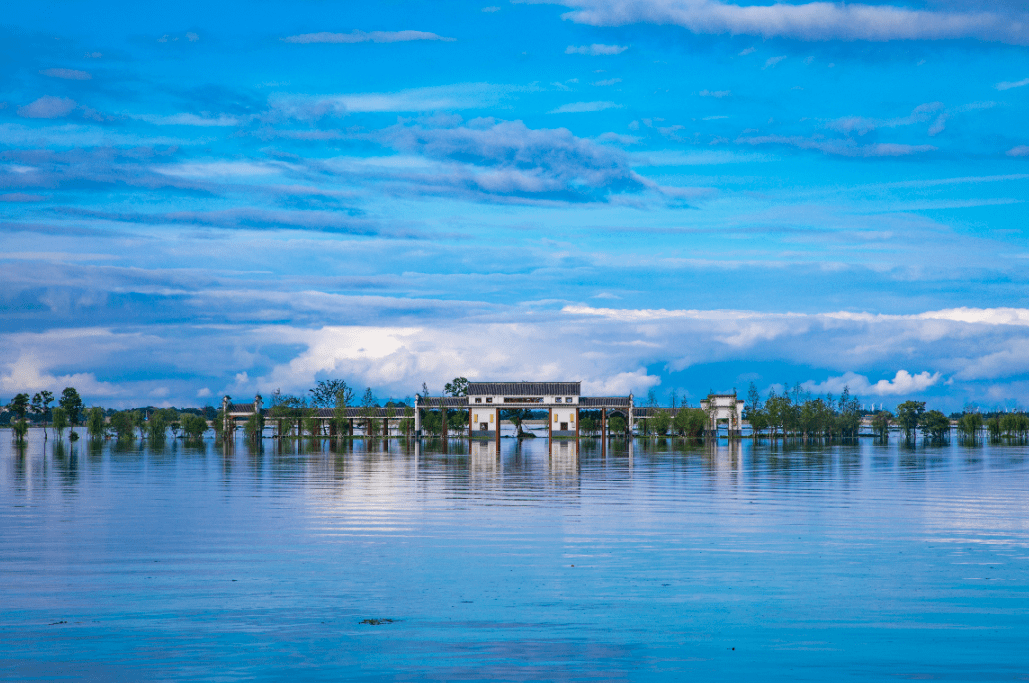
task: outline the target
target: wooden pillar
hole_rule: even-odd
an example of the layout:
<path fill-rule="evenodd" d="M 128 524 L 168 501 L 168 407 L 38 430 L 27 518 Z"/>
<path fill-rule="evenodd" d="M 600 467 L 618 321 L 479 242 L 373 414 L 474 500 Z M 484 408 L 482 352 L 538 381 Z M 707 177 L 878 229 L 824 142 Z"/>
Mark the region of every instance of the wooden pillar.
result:
<path fill-rule="evenodd" d="M 444 399 L 441 397 L 440 402 L 442 430 L 443 439 L 447 438 L 448 430 L 448 421 L 447 410 L 445 406 Z"/>
<path fill-rule="evenodd" d="M 469 441 L 472 437 L 472 421 L 473 415 L 471 406 L 468 410 L 468 435 Z"/>
<path fill-rule="evenodd" d="M 500 421 L 500 411 L 499 407 L 494 409 L 495 410 L 496 430 L 496 436 L 497 452 L 499 457 L 500 441 L 500 430 L 501 426 Z"/>
<path fill-rule="evenodd" d="M 553 428 L 552 430 L 553 420 L 553 408 L 548 406 L 548 440 L 552 440 L 552 434 Z"/>
<path fill-rule="evenodd" d="M 576 425 L 575 432 L 577 443 L 580 435 L 579 427 L 580 421 L 580 410 L 578 406 L 576 406 L 575 411 L 575 419 Z"/>
<path fill-rule="evenodd" d="M 387 439 L 389 436 L 389 418 L 386 414 L 383 419 L 383 434 Z"/>
<path fill-rule="evenodd" d="M 602 438 L 606 440 L 607 435 L 606 416 L 606 408 L 601 408 L 601 433 Z"/>

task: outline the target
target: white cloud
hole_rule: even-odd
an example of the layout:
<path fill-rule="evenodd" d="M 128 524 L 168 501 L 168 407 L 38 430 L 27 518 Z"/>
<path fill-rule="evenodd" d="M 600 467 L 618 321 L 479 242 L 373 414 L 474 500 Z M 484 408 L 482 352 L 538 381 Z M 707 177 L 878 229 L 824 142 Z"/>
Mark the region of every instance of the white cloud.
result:
<path fill-rule="evenodd" d="M 934 114 L 937 114 L 936 120 L 928 130 L 932 131 L 936 126 L 941 126 L 946 119 L 945 105 L 941 102 L 928 102 L 917 106 L 907 116 L 884 119 L 876 119 L 857 116 L 842 117 L 831 121 L 826 124 L 827 128 L 845 133 L 855 133 L 862 135 L 880 128 L 893 128 L 928 122 Z"/>
<path fill-rule="evenodd" d="M 766 69 L 774 67 L 788 57 L 785 55 L 781 55 L 781 56 L 777 56 L 768 58 L 764 64 L 763 69 Z"/>
<path fill-rule="evenodd" d="M 373 31 L 369 32 L 354 30 L 349 33 L 338 33 L 322 32 L 303 34 L 286 37 L 281 39 L 283 42 L 304 44 L 319 43 L 342 43 L 347 44 L 368 42 L 381 43 L 388 43 L 418 41 L 422 40 L 452 42 L 456 40 L 455 38 L 439 36 L 435 33 L 411 30 L 393 31 Z"/>
<path fill-rule="evenodd" d="M 1022 157 L 1029 156 L 1029 146 L 1025 145 L 1020 145 L 1010 149 L 1006 153 L 1007 156 L 1018 157 Z"/>
<path fill-rule="evenodd" d="M 47 76 L 69 80 L 89 80 L 93 77 L 88 72 L 64 68 L 52 68 L 50 69 L 42 70 L 40 73 Z"/>
<path fill-rule="evenodd" d="M 600 80 L 592 83 L 592 85 L 597 86 L 607 86 L 614 85 L 623 81 L 621 78 L 612 78 L 610 79 Z"/>
<path fill-rule="evenodd" d="M 849 372 L 837 377 L 831 377 L 820 383 L 809 381 L 802 384 L 803 389 L 814 394 L 839 394 L 846 386 L 852 395 L 901 396 L 917 394 L 937 384 L 941 378 L 941 374 L 925 371 L 913 375 L 905 370 L 898 370 L 892 380 L 884 379 L 872 384 L 865 375 Z"/>
<path fill-rule="evenodd" d="M 274 116 L 295 118 L 303 120 L 314 120 L 327 116 L 342 116 L 349 112 L 426 112 L 485 108 L 496 105 L 511 94 L 532 89 L 527 87 L 481 83 L 463 83 L 447 86 L 436 86 L 388 92 L 357 93 L 319 96 L 279 95 L 269 98 Z"/>
<path fill-rule="evenodd" d="M 566 48 L 565 54 L 575 54 L 595 56 L 606 56 L 619 54 L 627 50 L 627 46 L 610 45 L 600 44 L 591 44 L 593 45 L 573 46 L 571 45 Z"/>
<path fill-rule="evenodd" d="M 608 101 L 595 101 L 591 102 L 579 102 L 566 104 L 547 112 L 552 114 L 557 113 L 573 113 L 594 112 L 614 108 L 619 108 L 623 105 Z"/>
<path fill-rule="evenodd" d="M 1015 88 L 1023 87 L 1029 84 L 1029 78 L 1026 78 L 1019 81 L 1011 82 L 1000 82 L 995 85 L 996 89 L 1001 91 Z"/>
<path fill-rule="evenodd" d="M 212 396 L 212 392 L 209 388 L 205 387 L 198 390 L 197 395 L 196 393 L 197 398 L 204 398 Z"/>
<path fill-rule="evenodd" d="M 732 94 L 731 90 L 727 90 L 711 91 L 706 89 L 699 92 L 699 96 L 706 97 L 722 98 L 731 96 Z"/>
<path fill-rule="evenodd" d="M 498 6 L 486 6 L 488 7 L 483 7 L 481 11 L 485 13 L 494 13 L 500 11 L 501 8 Z"/>
<path fill-rule="evenodd" d="M 172 115 L 164 116 L 142 115 L 134 117 L 157 125 L 178 125 L 208 127 L 238 126 L 242 123 L 241 119 L 223 114 L 213 117 L 206 115 L 199 116 L 191 113 L 180 113 Z"/>
<path fill-rule="evenodd" d="M 780 2 L 770 5 L 742 5 L 713 0 L 550 0 L 574 9 L 563 16 L 579 23 L 601 26 L 618 26 L 638 23 L 669 24 L 681 26 L 695 33 L 710 34 L 756 35 L 766 38 L 783 37 L 809 41 L 846 40 L 888 41 L 893 40 L 930 40 L 972 38 L 1022 45 L 1029 44 L 1029 34 L 1023 21 L 999 11 L 975 11 L 963 12 L 919 10 L 889 5 L 849 4 L 824 2 L 789 4 Z"/>
<path fill-rule="evenodd" d="M 793 146 L 802 149 L 817 150 L 827 154 L 852 157 L 894 157 L 914 155 L 935 151 L 937 147 L 930 145 L 911 145 L 895 143 L 878 143 L 866 145 L 861 145 L 849 139 L 827 139 L 819 137 L 808 138 L 796 136 L 765 135 L 767 136 L 742 137 L 737 139 L 737 143 L 747 143 L 753 145 L 763 145 L 768 144 Z"/>
<path fill-rule="evenodd" d="M 20 116 L 28 118 L 44 118 L 49 119 L 67 116 L 77 106 L 75 101 L 69 98 L 50 96 L 43 96 L 29 104 L 21 107 L 17 111 Z"/>

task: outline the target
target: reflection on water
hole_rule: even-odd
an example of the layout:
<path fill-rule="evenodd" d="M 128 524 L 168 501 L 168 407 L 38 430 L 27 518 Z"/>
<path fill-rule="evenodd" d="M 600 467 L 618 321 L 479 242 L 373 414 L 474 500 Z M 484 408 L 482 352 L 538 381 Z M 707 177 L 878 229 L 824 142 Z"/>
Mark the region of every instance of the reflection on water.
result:
<path fill-rule="evenodd" d="M 882 446 L 863 440 L 839 444 L 570 439 L 484 440 L 271 440 L 250 444 L 55 441 L 33 432 L 26 446 L 0 441 L 0 634 L 5 649 L 0 674 L 5 680 L 76 679 L 659 680 L 736 680 L 858 678 L 1012 679 L 1028 676 L 1029 448 L 1023 445 Z"/>

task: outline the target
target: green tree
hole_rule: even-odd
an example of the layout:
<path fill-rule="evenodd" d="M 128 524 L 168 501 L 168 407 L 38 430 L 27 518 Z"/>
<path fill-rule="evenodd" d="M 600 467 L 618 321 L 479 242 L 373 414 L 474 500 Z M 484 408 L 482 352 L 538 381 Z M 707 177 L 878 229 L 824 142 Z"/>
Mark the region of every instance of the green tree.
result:
<path fill-rule="evenodd" d="M 974 442 L 980 437 L 984 426 L 984 422 L 980 413 L 975 412 L 964 413 L 959 420 L 958 427 L 959 433 L 964 437 Z"/>
<path fill-rule="evenodd" d="M 18 443 L 23 443 L 29 427 L 26 419 L 22 418 L 12 423 L 12 430 Z"/>
<path fill-rule="evenodd" d="M 749 415 L 760 410 L 762 405 L 759 392 L 753 381 L 751 381 L 748 388 L 747 399 L 745 405 L 744 419 L 750 420 Z"/>
<path fill-rule="evenodd" d="M 349 393 L 345 392 L 338 392 L 335 396 L 335 403 L 333 407 L 333 422 L 336 430 L 337 436 L 341 436 L 350 432 L 350 422 L 347 416 L 347 408 L 352 398 L 352 390 Z"/>
<path fill-rule="evenodd" d="M 304 420 L 304 428 L 310 437 L 316 437 L 321 436 L 321 431 L 322 423 L 318 416 L 318 408 L 308 408 L 305 412 L 303 422 Z"/>
<path fill-rule="evenodd" d="M 444 392 L 450 396 L 459 397 L 467 396 L 469 381 L 463 377 L 457 377 L 451 382 L 445 384 Z"/>
<path fill-rule="evenodd" d="M 871 421 L 873 431 L 878 439 L 884 442 L 889 440 L 889 429 L 894 417 L 889 411 L 882 410 L 875 414 Z"/>
<path fill-rule="evenodd" d="M 523 430 L 523 425 L 526 420 L 531 419 L 532 411 L 528 409 L 507 409 L 501 411 L 501 420 L 507 420 L 516 426 L 517 438 L 522 438 L 526 435 Z"/>
<path fill-rule="evenodd" d="M 251 414 L 244 426 L 244 434 L 252 441 L 256 441 L 261 438 L 263 431 L 264 423 L 263 416 L 259 413 L 256 412 Z"/>
<path fill-rule="evenodd" d="M 307 407 L 306 399 L 296 396 L 281 394 L 277 389 L 272 395 L 272 406 L 269 412 L 270 416 L 277 421 L 279 436 L 288 436 L 295 424 L 297 428 L 297 436 L 301 437 L 301 422 Z"/>
<path fill-rule="evenodd" d="M 136 418 L 133 411 L 126 410 L 118 412 L 111 416 L 110 425 L 119 440 L 134 437 L 136 426 Z"/>
<path fill-rule="evenodd" d="M 948 440 L 950 431 L 950 421 L 940 410 L 931 410 L 926 412 L 920 417 L 919 424 L 925 435 L 935 443 L 941 443 Z"/>
<path fill-rule="evenodd" d="M 672 425 L 673 419 L 671 414 L 666 409 L 658 409 L 653 418 L 653 428 L 656 435 L 663 436 L 667 434 Z"/>
<path fill-rule="evenodd" d="M 181 418 L 182 429 L 188 439 L 200 440 L 208 428 L 207 422 L 202 416 L 191 413 L 184 413 Z"/>
<path fill-rule="evenodd" d="M 46 438 L 47 417 L 50 412 L 50 406 L 54 399 L 53 393 L 47 390 L 43 390 L 33 395 L 31 407 L 32 412 L 39 416 L 42 422 L 44 429 L 44 437 Z"/>
<path fill-rule="evenodd" d="M 53 430 L 55 430 L 56 434 L 59 439 L 63 437 L 63 430 L 69 426 L 67 415 L 66 409 L 59 407 L 52 409 Z"/>
<path fill-rule="evenodd" d="M 341 402 L 344 406 L 354 403 L 354 393 L 345 380 L 338 379 L 318 381 L 315 388 L 310 389 L 312 406 L 318 408 L 336 408 Z"/>
<path fill-rule="evenodd" d="M 224 422 L 225 418 L 225 412 L 220 408 L 216 413 L 214 420 L 212 422 L 212 426 L 215 432 L 215 437 L 217 441 L 222 439 L 225 426 Z"/>
<path fill-rule="evenodd" d="M 146 423 L 146 430 L 148 439 L 153 443 L 160 443 L 166 438 L 167 424 L 163 410 L 155 410 L 149 417 Z"/>
<path fill-rule="evenodd" d="M 363 419 L 365 434 L 369 436 L 377 433 L 380 425 L 378 420 L 375 416 L 377 413 L 378 404 L 370 387 L 367 387 L 361 401 L 361 412 Z"/>
<path fill-rule="evenodd" d="M 703 410 L 699 408 L 682 407 L 676 414 L 673 420 L 673 429 L 675 433 L 681 436 L 693 438 L 697 438 L 702 437 L 706 428 L 708 417 L 707 413 Z"/>
<path fill-rule="evenodd" d="M 105 435 L 106 427 L 103 408 L 98 407 L 92 407 L 87 412 L 87 431 L 91 439 L 101 439 Z"/>
<path fill-rule="evenodd" d="M 11 401 L 8 405 L 8 409 L 12 411 L 19 420 L 24 420 L 29 409 L 30 405 L 30 399 L 28 393 L 18 393 Z"/>
<path fill-rule="evenodd" d="M 1001 427 L 1001 422 L 1000 417 L 995 415 L 994 417 L 987 419 L 986 424 L 991 441 L 999 441 L 1002 432 Z"/>
<path fill-rule="evenodd" d="M 925 412 L 925 402 L 909 401 L 904 402 L 897 406 L 896 420 L 900 427 L 904 430 L 906 439 L 910 440 L 914 438 L 915 431 L 921 421 L 923 413 Z"/>
<path fill-rule="evenodd" d="M 83 403 L 81 398 L 76 389 L 72 387 L 67 387 L 63 391 L 58 405 L 65 410 L 68 422 L 73 432 L 75 427 L 80 424 L 81 414 Z"/>

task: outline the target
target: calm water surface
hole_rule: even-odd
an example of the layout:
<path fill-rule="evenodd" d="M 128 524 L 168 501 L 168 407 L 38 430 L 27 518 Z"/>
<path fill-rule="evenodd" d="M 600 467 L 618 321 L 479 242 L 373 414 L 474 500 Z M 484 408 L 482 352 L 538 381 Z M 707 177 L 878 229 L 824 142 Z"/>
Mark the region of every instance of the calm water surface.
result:
<path fill-rule="evenodd" d="M 36 430 L 22 451 L 0 432 L 0 678 L 7 680 L 434 680 L 899 680 L 1029 680 L 1029 448 L 1009 445 L 927 447 L 877 446 L 868 440 L 835 446 L 695 445 L 677 442 L 554 443 L 504 439 L 498 454 L 493 443 L 414 444 L 357 441 L 337 448 L 320 442 L 194 447 L 170 439 L 161 449 L 139 444 L 44 443 Z"/>

